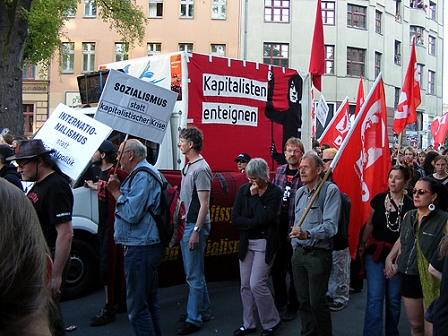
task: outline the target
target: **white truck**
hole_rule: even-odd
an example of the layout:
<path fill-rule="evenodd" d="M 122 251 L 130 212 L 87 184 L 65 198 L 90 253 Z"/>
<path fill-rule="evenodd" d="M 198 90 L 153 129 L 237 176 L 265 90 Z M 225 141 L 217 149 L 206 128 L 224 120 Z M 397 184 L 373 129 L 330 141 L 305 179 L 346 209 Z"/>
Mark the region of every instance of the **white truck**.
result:
<path fill-rule="evenodd" d="M 177 147 L 179 129 L 193 124 L 204 132 L 203 155 L 214 172 L 210 207 L 212 228 L 205 250 L 206 277 L 209 281 L 235 279 L 239 276 L 237 256 L 239 232 L 231 225 L 230 216 L 235 196 L 239 187 L 247 181 L 245 175 L 238 172 L 234 160 L 241 153 L 247 153 L 252 157 L 263 157 L 268 163 L 272 171 L 284 161 L 283 148 L 284 142 L 291 136 L 301 137 L 306 149 L 311 147 L 311 81 L 310 74 L 287 68 L 228 58 L 205 55 L 194 53 L 178 52 L 101 65 L 100 70 L 115 69 L 179 93 L 164 140 L 161 144 L 146 142 L 149 150 L 148 161 L 162 171 L 172 185 L 180 185 L 181 172 L 186 160 Z M 96 245 L 97 201 L 95 193 L 85 188 L 74 188 L 75 202 L 73 224 L 75 233 L 72 250 L 72 267 L 68 278 L 65 297 L 75 297 L 84 293 L 96 280 Z M 167 250 L 164 260 L 159 269 L 160 287 L 184 283 L 185 279 L 179 246 Z"/>

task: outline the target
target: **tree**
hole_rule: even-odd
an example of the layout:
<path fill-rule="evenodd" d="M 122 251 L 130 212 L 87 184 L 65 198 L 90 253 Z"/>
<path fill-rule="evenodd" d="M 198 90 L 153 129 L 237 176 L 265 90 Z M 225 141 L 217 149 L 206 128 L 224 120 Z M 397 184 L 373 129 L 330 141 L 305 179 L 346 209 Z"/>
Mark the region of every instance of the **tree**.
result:
<path fill-rule="evenodd" d="M 40 64 L 44 69 L 48 69 L 52 57 L 60 57 L 62 50 L 61 45 L 62 29 L 66 20 L 65 13 L 75 10 L 77 5 L 82 0 L 0 0 L 0 130 L 5 127 L 10 129 L 13 134 L 20 135 L 24 133 L 24 120 L 22 108 L 22 69 L 24 61 L 34 65 Z M 132 46 L 135 41 L 141 44 L 143 40 L 147 21 L 141 7 L 137 6 L 135 0 L 97 0 L 97 8 L 102 20 L 109 23 L 109 29 L 114 29 L 122 36 L 122 40 Z"/>

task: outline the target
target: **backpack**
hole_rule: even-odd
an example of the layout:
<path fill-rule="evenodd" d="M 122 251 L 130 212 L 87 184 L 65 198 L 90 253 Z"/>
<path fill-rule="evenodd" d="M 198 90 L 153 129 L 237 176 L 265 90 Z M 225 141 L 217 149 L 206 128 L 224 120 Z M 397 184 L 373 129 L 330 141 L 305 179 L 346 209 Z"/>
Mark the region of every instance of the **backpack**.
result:
<path fill-rule="evenodd" d="M 348 230 L 350 218 L 351 202 L 346 193 L 340 192 L 341 198 L 341 204 L 340 215 L 338 223 L 338 228 L 337 232 L 333 237 L 332 250 L 341 250 L 345 249 L 348 245 Z M 332 182 L 325 181 L 325 182 L 320 191 L 318 197 L 318 201 L 322 212 L 328 187 Z M 296 203 L 302 195 L 303 191 L 296 193 Z"/>
<path fill-rule="evenodd" d="M 184 203 L 180 198 L 180 194 L 177 186 L 171 186 L 163 175 L 161 173 L 162 180 L 156 175 L 154 171 L 147 167 L 139 167 L 130 173 L 129 184 L 131 184 L 132 180 L 137 172 L 144 171 L 150 174 L 154 179 L 160 183 L 162 191 L 160 206 L 160 215 L 154 214 L 151 209 L 147 210 L 156 222 L 160 238 L 165 247 L 172 247 L 179 243 L 183 236 L 185 228 L 186 216 L 186 208 Z"/>

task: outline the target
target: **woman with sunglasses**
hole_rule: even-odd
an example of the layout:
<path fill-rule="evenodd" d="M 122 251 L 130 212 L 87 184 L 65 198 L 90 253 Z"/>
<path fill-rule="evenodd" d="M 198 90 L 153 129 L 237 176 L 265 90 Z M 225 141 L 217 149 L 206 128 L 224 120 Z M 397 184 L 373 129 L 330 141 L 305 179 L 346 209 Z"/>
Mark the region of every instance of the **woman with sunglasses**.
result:
<path fill-rule="evenodd" d="M 408 321 L 411 327 L 411 336 L 432 336 L 432 325 L 424 319 L 424 314 L 428 306 L 439 294 L 440 283 L 428 273 L 429 262 L 436 252 L 440 242 L 446 233 L 446 228 L 448 224 L 447 204 L 448 194 L 446 187 L 428 175 L 417 182 L 413 191 L 413 197 L 416 210 L 412 210 L 407 213 L 403 221 L 400 236 L 386 259 L 385 275 L 391 279 L 399 272 L 402 280 L 402 293 L 404 305 Z"/>
<path fill-rule="evenodd" d="M 412 199 L 404 193 L 406 184 L 411 180 L 409 168 L 397 164 L 388 171 L 388 191 L 377 194 L 370 203 L 371 207 L 370 215 L 364 231 L 359 249 L 363 259 L 364 269 L 367 281 L 367 296 L 364 325 L 363 336 L 381 336 L 383 332 L 383 312 L 384 300 L 386 305 L 385 326 L 386 335 L 398 335 L 398 328 L 401 306 L 401 282 L 398 276 L 392 279 L 387 279 L 384 274 L 386 257 L 399 237 L 402 220 L 405 213 L 414 208 Z"/>

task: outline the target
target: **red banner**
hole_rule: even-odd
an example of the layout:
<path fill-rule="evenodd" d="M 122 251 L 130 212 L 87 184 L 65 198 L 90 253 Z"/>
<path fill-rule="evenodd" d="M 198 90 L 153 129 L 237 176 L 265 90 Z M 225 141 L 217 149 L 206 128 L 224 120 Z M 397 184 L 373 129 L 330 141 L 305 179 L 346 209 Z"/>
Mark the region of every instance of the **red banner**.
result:
<path fill-rule="evenodd" d="M 333 176 L 341 191 L 345 192 L 352 202 L 349 231 L 349 246 L 352 256 L 356 254 L 358 237 L 361 228 L 367 221 L 370 211 L 370 200 L 378 193 L 387 190 L 387 174 L 391 164 L 387 132 L 387 114 L 383 83 L 381 77 L 377 80 L 346 138 L 332 164 L 336 167 L 334 171 Z"/>
<path fill-rule="evenodd" d="M 436 118 L 433 122 L 430 127 L 430 130 L 434 140 L 434 148 L 438 148 L 439 144 L 444 144 L 446 136 L 448 129 L 448 113 L 445 113 L 444 115 Z"/>
<path fill-rule="evenodd" d="M 283 145 L 290 136 L 301 137 L 302 112 L 301 101 L 303 93 L 303 80 L 296 70 L 240 60 L 208 56 L 193 53 L 189 60 L 188 67 L 189 80 L 188 89 L 188 113 L 189 121 L 204 132 L 204 145 L 202 153 L 210 165 L 213 171 L 230 170 L 236 170 L 234 159 L 241 152 L 247 153 L 252 157 L 263 157 L 274 170 L 279 163 L 284 163 Z"/>
<path fill-rule="evenodd" d="M 362 76 L 360 76 L 360 81 L 359 83 L 357 96 L 355 112 L 355 117 L 357 116 L 364 102 L 364 91 L 363 87 Z"/>

